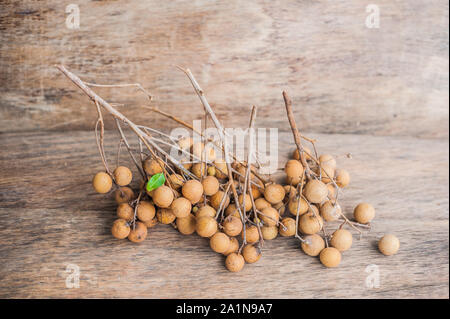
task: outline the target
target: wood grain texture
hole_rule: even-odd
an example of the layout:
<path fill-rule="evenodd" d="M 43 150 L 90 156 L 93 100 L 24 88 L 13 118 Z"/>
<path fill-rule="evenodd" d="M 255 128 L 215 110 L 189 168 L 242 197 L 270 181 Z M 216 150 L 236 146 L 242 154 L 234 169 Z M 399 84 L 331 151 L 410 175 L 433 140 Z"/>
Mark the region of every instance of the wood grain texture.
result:
<path fill-rule="evenodd" d="M 338 164 L 351 172 L 352 182 L 344 194 L 342 202 L 345 214 L 351 215 L 352 208 L 360 201 L 371 202 L 376 208 L 377 214 L 372 231 L 360 240 L 355 239 L 351 250 L 343 254 L 342 264 L 336 269 L 324 269 L 316 258 L 308 257 L 302 253 L 296 240 L 283 238 L 267 241 L 261 260 L 255 264 L 246 266 L 241 273 L 232 274 L 225 270 L 223 257 L 211 251 L 207 241 L 197 236 L 183 236 L 169 226 L 159 225 L 151 229 L 148 238 L 141 244 L 115 240 L 110 234 L 110 226 L 115 217 L 115 205 L 111 196 L 94 194 L 90 182 L 93 174 L 102 168 L 92 132 L 79 132 L 0 133 L 1 154 L 0 159 L 0 261 L 0 298 L 77 297 L 231 298 L 449 298 L 449 194 L 448 140 L 422 139 L 407 137 L 375 137 L 363 135 L 312 134 L 319 142 L 319 150 L 339 156 Z M 385 233 L 394 233 L 400 238 L 401 248 L 397 256 L 385 257 L 376 250 L 376 241 Z M 67 264 L 77 264 L 81 271 L 80 289 L 68 289 L 65 285 Z M 366 267 L 371 264 L 378 265 L 380 274 L 380 288 L 366 289 Z M 286 152 L 295 149 L 290 132 L 281 132 L 279 136 L 280 144 L 280 167 L 286 158 Z M 107 131 L 106 148 L 110 158 L 115 152 L 117 135 Z M 347 159 L 341 154 L 353 153 L 353 159 Z"/>
<path fill-rule="evenodd" d="M 173 65 L 190 67 L 209 97 L 211 103 L 226 125 L 245 126 L 247 119 L 241 117 L 242 109 L 254 104 L 259 106 L 259 126 L 285 126 L 284 116 L 278 114 L 282 107 L 281 91 L 287 89 L 296 105 L 301 127 L 313 132 L 416 136 L 421 137 L 448 137 L 448 0 L 378 1 L 381 17 L 379 30 L 365 27 L 366 2 L 325 0 L 251 1 L 106 1 L 80 0 L 80 30 L 69 30 L 65 25 L 67 3 L 55 0 L 26 1 L 3 1 L 0 10 L 0 131 L 56 130 L 91 129 L 95 121 L 94 110 L 74 87 L 52 67 L 56 63 L 63 63 L 85 80 L 104 84 L 139 82 L 155 95 L 154 104 L 183 116 L 189 122 L 201 107 L 186 78 Z M 127 115 L 133 120 L 143 119 L 158 127 L 160 118 L 138 107 L 148 101 L 132 89 L 103 89 L 98 92 L 111 102 L 124 103 Z"/>

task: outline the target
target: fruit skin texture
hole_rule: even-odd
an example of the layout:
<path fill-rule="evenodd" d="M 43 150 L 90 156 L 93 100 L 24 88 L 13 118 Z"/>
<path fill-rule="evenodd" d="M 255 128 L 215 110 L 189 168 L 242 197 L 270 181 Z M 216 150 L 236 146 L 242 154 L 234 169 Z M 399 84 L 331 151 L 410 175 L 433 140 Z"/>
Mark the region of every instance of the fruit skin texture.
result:
<path fill-rule="evenodd" d="M 121 187 L 120 190 L 118 189 L 114 192 L 114 196 L 117 203 L 119 204 L 123 203 L 127 203 L 134 199 L 134 193 L 132 189 L 128 187 Z"/>
<path fill-rule="evenodd" d="M 355 208 L 353 213 L 355 219 L 358 223 L 365 224 L 371 221 L 375 216 L 375 210 L 373 206 L 367 203 L 359 203 Z"/>
<path fill-rule="evenodd" d="M 331 167 L 335 169 L 337 164 L 336 161 L 332 155 L 327 154 L 323 154 L 319 156 L 319 161 L 321 165 L 326 165 Z"/>
<path fill-rule="evenodd" d="M 306 160 L 310 160 L 311 159 L 311 155 L 314 154 L 308 147 L 303 146 L 303 148 L 305 155 Z M 297 160 L 300 160 L 300 158 L 298 150 L 299 149 L 295 149 L 293 152 L 293 158 Z"/>
<path fill-rule="evenodd" d="M 328 247 L 328 248 L 323 249 L 320 254 L 320 260 L 322 264 L 326 267 L 331 268 L 337 267 L 339 264 L 341 260 L 341 253 L 336 248 L 332 247 Z"/>
<path fill-rule="evenodd" d="M 221 179 L 223 179 L 227 177 L 228 171 L 227 166 L 225 161 L 220 161 L 216 160 L 214 163 L 217 168 L 215 171 L 215 174 L 216 178 Z"/>
<path fill-rule="evenodd" d="M 143 222 L 147 228 L 151 228 L 157 225 L 158 224 L 158 220 L 156 217 L 154 218 L 153 219 L 149 221 Z"/>
<path fill-rule="evenodd" d="M 122 239 L 126 238 L 129 234 L 131 230 L 126 220 L 122 219 L 116 219 L 113 224 L 111 231 L 113 236 L 118 239 Z"/>
<path fill-rule="evenodd" d="M 238 218 L 234 216 L 229 216 L 224 220 L 223 225 L 223 231 L 229 236 L 236 236 L 240 234 L 242 230 L 243 226 L 241 220 Z"/>
<path fill-rule="evenodd" d="M 322 182 L 318 180 L 311 180 L 305 185 L 304 194 L 308 201 L 312 203 L 320 203 L 324 202 L 327 198 L 328 193 L 328 189 L 326 185 Z"/>
<path fill-rule="evenodd" d="M 229 248 L 226 252 L 222 253 L 226 256 L 227 256 L 232 253 L 236 253 L 237 252 L 239 248 L 239 244 L 238 240 L 234 237 L 231 237 L 230 240 L 230 244 Z"/>
<path fill-rule="evenodd" d="M 206 164 L 204 163 L 196 163 L 192 165 L 191 171 L 192 173 L 199 178 L 206 174 L 207 170 Z"/>
<path fill-rule="evenodd" d="M 199 218 L 205 216 L 213 217 L 214 218 L 217 212 L 216 211 L 214 208 L 208 205 L 203 205 L 205 206 L 200 207 L 196 213 L 196 217 Z"/>
<path fill-rule="evenodd" d="M 271 207 L 266 207 L 268 208 L 264 208 L 261 212 L 262 213 L 260 217 L 260 218 L 263 222 L 265 226 L 276 226 L 280 216 L 278 212 L 275 208 Z"/>
<path fill-rule="evenodd" d="M 165 208 L 159 208 L 157 212 L 157 218 L 160 223 L 165 224 L 169 224 L 175 221 L 176 217 L 172 212 L 171 209 Z"/>
<path fill-rule="evenodd" d="M 262 211 L 262 209 L 267 208 L 265 207 L 270 207 L 271 205 L 268 201 L 263 198 L 259 198 L 255 200 L 255 206 L 257 210 Z"/>
<path fill-rule="evenodd" d="M 182 193 L 184 197 L 191 201 L 191 204 L 195 204 L 201 200 L 203 193 L 203 187 L 201 183 L 199 181 L 195 180 L 189 180 L 185 182 L 185 183 L 182 187 Z"/>
<path fill-rule="evenodd" d="M 114 171 L 114 173 L 113 174 L 117 185 L 121 186 L 125 186 L 131 183 L 132 179 L 132 174 L 131 170 L 127 167 L 123 166 L 118 166 Z"/>
<path fill-rule="evenodd" d="M 135 227 L 135 229 L 130 228 L 132 229 L 131 230 L 128 236 L 128 239 L 133 242 L 138 243 L 144 241 L 147 235 L 147 228 L 144 223 L 140 222 L 136 222 Z"/>
<path fill-rule="evenodd" d="M 271 240 L 276 238 L 279 232 L 277 226 L 265 226 L 261 227 L 261 232 L 264 240 Z"/>
<path fill-rule="evenodd" d="M 133 220 L 134 216 L 134 209 L 127 203 L 122 203 L 121 205 L 120 203 L 117 209 L 117 215 L 118 217 L 127 221 L 129 221 Z"/>
<path fill-rule="evenodd" d="M 334 232 L 330 241 L 331 246 L 332 246 L 337 249 L 341 252 L 348 250 L 352 245 L 352 234 L 347 230 L 343 229 L 339 229 Z"/>
<path fill-rule="evenodd" d="M 183 179 L 181 175 L 175 173 L 170 175 L 169 174 L 169 178 L 172 184 L 171 184 L 174 189 L 177 190 L 182 187 L 183 183 Z"/>
<path fill-rule="evenodd" d="M 297 215 L 298 203 L 298 198 L 291 198 L 288 204 L 288 207 L 291 214 L 295 216 Z M 309 206 L 305 199 L 304 200 L 301 196 L 300 199 L 300 205 L 299 214 L 300 216 L 308 212 Z"/>
<path fill-rule="evenodd" d="M 245 245 L 242 251 L 242 256 L 243 254 L 244 260 L 248 263 L 253 263 L 257 262 L 260 258 L 261 257 L 261 253 L 260 249 L 250 244 L 246 244 L 248 245 Z"/>
<path fill-rule="evenodd" d="M 282 225 L 280 223 L 279 228 L 279 232 L 281 236 L 286 237 L 290 237 L 295 235 L 295 227 L 296 221 L 292 218 L 289 217 L 282 219 L 281 223 L 284 224 Z M 286 229 L 286 230 L 283 228 L 283 225 L 287 228 Z"/>
<path fill-rule="evenodd" d="M 174 198 L 174 195 L 172 191 L 168 186 L 162 185 L 156 189 L 152 197 L 154 202 L 158 207 L 163 208 L 167 208 L 171 205 Z"/>
<path fill-rule="evenodd" d="M 178 218 L 183 218 L 189 216 L 190 212 L 192 208 L 191 202 L 187 199 L 183 197 L 179 197 L 172 202 L 171 207 L 172 213 Z"/>
<path fill-rule="evenodd" d="M 320 236 L 316 234 L 312 234 L 314 235 L 309 235 L 304 238 L 306 242 L 302 242 L 301 245 L 302 249 L 307 255 L 312 256 L 314 257 L 319 255 L 321 251 L 325 248 L 325 243 L 321 236 Z"/>
<path fill-rule="evenodd" d="M 163 170 L 162 168 L 164 164 L 163 163 L 161 160 L 158 160 L 149 158 L 145 160 L 144 165 L 144 169 L 146 173 L 150 176 L 163 172 Z"/>
<path fill-rule="evenodd" d="M 204 190 L 204 194 L 208 196 L 209 196 L 213 195 L 219 191 L 219 183 L 216 177 L 212 176 L 207 176 L 207 177 L 203 179 L 202 184 Z"/>
<path fill-rule="evenodd" d="M 244 266 L 245 262 L 244 257 L 241 255 L 236 253 L 232 253 L 228 255 L 225 262 L 226 268 L 231 272 L 238 272 L 242 270 Z"/>
<path fill-rule="evenodd" d="M 220 205 L 225 194 L 223 191 L 217 191 L 212 197 L 211 195 L 210 202 L 211 206 L 217 210 L 218 208 L 219 210 Z M 224 207 L 228 207 L 229 203 L 230 203 L 230 199 L 228 195 L 226 195 L 224 202 Z"/>
<path fill-rule="evenodd" d="M 343 188 L 347 186 L 350 182 L 350 177 L 349 172 L 343 169 L 336 169 L 335 174 L 335 179 L 336 183 L 338 186 Z"/>
<path fill-rule="evenodd" d="M 142 201 L 138 204 L 137 211 L 137 217 L 143 222 L 148 222 L 152 220 L 155 216 L 156 210 L 154 206 L 154 205 L 147 201 Z"/>
<path fill-rule="evenodd" d="M 217 223 L 215 219 L 211 217 L 204 216 L 204 217 L 197 218 L 196 223 L 196 231 L 199 236 L 204 237 L 210 237 L 214 235 L 217 231 L 218 227 Z"/>
<path fill-rule="evenodd" d="M 247 194 L 245 194 L 245 211 L 247 212 L 251 210 L 252 206 L 251 197 Z M 238 196 L 238 200 L 240 205 L 240 207 L 242 207 L 244 199 L 244 198 L 243 194 L 242 194 Z"/>
<path fill-rule="evenodd" d="M 178 231 L 184 235 L 190 235 L 194 233 L 195 232 L 196 224 L 196 219 L 194 215 L 190 214 L 186 217 L 176 219 L 176 223 Z"/>
<path fill-rule="evenodd" d="M 396 236 L 391 234 L 387 234 L 381 238 L 378 244 L 378 247 L 381 253 L 387 256 L 393 255 L 397 253 L 399 249 L 400 245 L 400 243 L 397 237 Z"/>
<path fill-rule="evenodd" d="M 230 245 L 230 241 L 229 237 L 225 234 L 221 232 L 216 232 L 210 239 L 210 246 L 212 250 L 218 253 L 224 253 L 228 250 Z"/>
<path fill-rule="evenodd" d="M 107 173 L 103 172 L 98 172 L 94 177 L 92 182 L 94 190 L 98 193 L 103 194 L 108 193 L 110 190 L 112 186 L 112 179 Z"/>
<path fill-rule="evenodd" d="M 333 221 L 337 219 L 342 211 L 342 210 L 339 204 L 338 203 L 335 207 L 330 201 L 326 201 L 320 208 L 320 213 L 322 217 L 323 217 L 325 221 Z"/>
<path fill-rule="evenodd" d="M 266 185 L 264 192 L 264 196 L 267 201 L 272 204 L 275 204 L 282 201 L 285 196 L 285 192 L 284 187 L 278 184 L 271 184 L 267 186 Z"/>
<path fill-rule="evenodd" d="M 259 232 L 257 226 L 252 225 L 250 226 L 246 226 L 246 242 L 250 244 L 258 242 L 259 238 Z M 242 230 L 241 236 L 243 240 L 244 237 L 244 232 Z"/>
<path fill-rule="evenodd" d="M 304 169 L 300 161 L 293 159 L 294 160 L 289 160 L 286 164 L 284 169 L 287 176 L 287 184 L 291 184 L 295 186 L 299 183 L 300 183 L 303 175 L 303 169 Z"/>
<path fill-rule="evenodd" d="M 321 230 L 323 225 L 323 220 L 320 216 L 311 212 L 301 216 L 299 220 L 299 230 L 304 234 L 310 235 L 315 234 Z"/>

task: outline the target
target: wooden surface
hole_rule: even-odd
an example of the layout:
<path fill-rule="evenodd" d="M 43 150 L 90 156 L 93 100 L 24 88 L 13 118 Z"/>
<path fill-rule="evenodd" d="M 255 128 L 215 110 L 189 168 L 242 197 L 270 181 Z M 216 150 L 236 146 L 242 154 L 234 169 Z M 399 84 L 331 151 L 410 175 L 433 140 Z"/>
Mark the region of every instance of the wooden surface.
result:
<path fill-rule="evenodd" d="M 449 192 L 448 139 L 421 139 L 409 137 L 376 137 L 364 135 L 311 134 L 319 140 L 320 150 L 339 156 L 351 152 L 354 159 L 338 158 L 339 165 L 351 171 L 352 183 L 344 194 L 342 205 L 347 215 L 359 201 L 371 202 L 376 208 L 377 214 L 372 231 L 359 240 L 355 234 L 352 250 L 344 253 L 341 265 L 336 269 L 325 269 L 316 258 L 308 257 L 300 250 L 298 241 L 291 238 L 279 238 L 267 242 L 259 263 L 246 266 L 242 272 L 233 275 L 224 269 L 224 257 L 211 251 L 208 241 L 197 236 L 183 236 L 170 226 L 160 225 L 150 230 L 148 238 L 141 244 L 115 240 L 110 233 L 110 226 L 115 217 L 115 205 L 111 196 L 94 194 L 90 182 L 93 174 L 101 168 L 93 132 L 58 132 L 6 133 L 0 134 L 1 155 L 0 160 L 0 261 L 0 298 L 82 297 L 225 298 L 449 298 Z M 376 241 L 385 233 L 395 233 L 401 241 L 401 247 L 397 256 L 385 257 L 376 250 Z M 80 288 L 66 289 L 66 268 L 69 263 L 80 266 Z M 372 290 L 366 287 L 366 267 L 372 264 L 379 266 L 380 287 Z M 280 166 L 286 158 L 284 151 L 294 149 L 290 132 L 280 133 Z M 108 154 L 114 155 L 117 135 L 107 131 L 106 145 Z"/>
<path fill-rule="evenodd" d="M 52 66 L 60 62 L 85 80 L 105 84 L 129 82 L 140 82 L 155 95 L 154 103 L 166 110 L 180 114 L 187 120 L 194 119 L 201 109 L 185 76 L 173 66 L 178 65 L 191 68 L 225 125 L 246 126 L 246 118 L 241 117 L 241 109 L 256 104 L 259 108 L 259 126 L 285 126 L 284 118 L 272 109 L 282 107 L 280 92 L 285 89 L 290 93 L 295 105 L 303 105 L 296 112 L 302 127 L 312 132 L 415 136 L 420 137 L 448 137 L 448 0 L 376 0 L 380 10 L 380 29 L 366 28 L 366 5 L 372 2 L 323 0 L 253 1 L 175 1 L 77 0 L 80 10 L 80 29 L 72 30 L 65 27 L 67 1 L 49 0 L 4 1 L 0 7 L 0 132 L 68 129 L 90 130 L 95 122 L 95 111 Z M 146 103 L 145 97 L 136 93 L 134 89 L 103 89 L 99 92 L 110 101 L 127 104 L 126 112 L 133 119 L 153 120 L 153 114 L 142 112 L 138 105 Z M 160 121 L 154 121 L 155 126 L 163 126 Z"/>

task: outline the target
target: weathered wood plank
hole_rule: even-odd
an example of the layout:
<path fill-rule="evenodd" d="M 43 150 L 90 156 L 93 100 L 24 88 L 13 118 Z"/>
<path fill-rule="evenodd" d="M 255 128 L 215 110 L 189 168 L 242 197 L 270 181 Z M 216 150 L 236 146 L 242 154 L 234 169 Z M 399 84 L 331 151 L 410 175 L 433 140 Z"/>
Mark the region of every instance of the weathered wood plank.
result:
<path fill-rule="evenodd" d="M 345 213 L 350 214 L 353 206 L 363 200 L 370 202 L 377 208 L 377 217 L 372 231 L 360 241 L 355 237 L 353 248 L 344 254 L 341 266 L 335 270 L 323 268 L 317 259 L 305 256 L 294 239 L 279 238 L 267 244 L 259 263 L 246 266 L 242 273 L 232 274 L 225 270 L 222 257 L 211 251 L 206 240 L 196 236 L 183 236 L 169 226 L 159 225 L 152 229 L 146 241 L 139 245 L 113 239 L 108 230 L 115 215 L 115 206 L 111 197 L 94 194 L 90 184 L 91 177 L 101 166 L 92 132 L 68 132 L 64 133 L 13 133 L 0 135 L 2 150 L 0 160 L 0 212 L 2 219 L 0 226 L 0 297 L 103 297 L 204 298 L 215 297 L 234 298 L 259 297 L 290 298 L 374 298 L 448 298 L 449 245 L 448 140 L 317 134 L 320 150 L 337 155 L 352 153 L 354 159 L 338 158 L 338 163 L 352 173 L 352 181 L 342 202 Z M 388 232 L 397 234 L 401 242 L 401 249 L 396 256 L 384 257 L 375 248 L 376 239 Z M 81 271 L 80 289 L 68 289 L 65 285 L 67 264 L 77 264 Z M 364 283 L 368 274 L 365 270 L 369 264 L 378 265 L 380 274 L 380 288 L 368 289 Z M 294 149 L 290 132 L 281 132 L 280 136 L 281 150 Z M 114 154 L 116 135 L 107 131 L 106 146 L 109 154 Z M 286 154 L 280 154 L 280 163 L 284 162 Z"/>
<path fill-rule="evenodd" d="M 177 64 L 192 68 L 218 114 L 226 125 L 246 126 L 246 120 L 240 116 L 242 108 L 254 104 L 259 106 L 259 124 L 279 126 L 285 124 L 281 91 L 288 90 L 297 108 L 301 126 L 310 131 L 326 133 L 356 133 L 390 135 L 410 135 L 426 137 L 448 137 L 448 2 L 443 0 L 421 1 L 378 1 L 381 17 L 379 29 L 368 29 L 364 23 L 368 15 L 365 2 L 324 0 L 316 1 L 221 1 L 77 1 L 80 9 L 80 30 L 69 30 L 65 25 L 67 3 L 54 0 L 3 1 L 0 10 L 1 43 L 0 48 L 0 132 L 40 129 L 91 129 L 95 112 L 84 96 L 51 66 L 56 63 L 63 63 L 87 81 L 105 83 L 140 82 L 155 95 L 154 103 L 189 120 L 195 118 L 201 108 L 185 76 L 173 67 Z M 101 93 L 109 100 L 126 104 L 126 112 L 133 119 L 141 119 L 161 127 L 160 118 L 139 108 L 147 100 L 132 89 L 100 89 Z"/>

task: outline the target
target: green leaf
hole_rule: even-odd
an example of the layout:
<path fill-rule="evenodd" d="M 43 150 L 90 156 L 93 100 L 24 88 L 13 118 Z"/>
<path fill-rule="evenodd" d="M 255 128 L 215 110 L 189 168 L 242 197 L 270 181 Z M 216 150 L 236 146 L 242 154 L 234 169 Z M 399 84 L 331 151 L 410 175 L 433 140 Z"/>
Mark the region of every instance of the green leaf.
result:
<path fill-rule="evenodd" d="M 147 183 L 146 188 L 147 191 L 150 192 L 156 189 L 161 186 L 165 183 L 165 178 L 163 173 L 159 173 L 152 176 Z"/>

